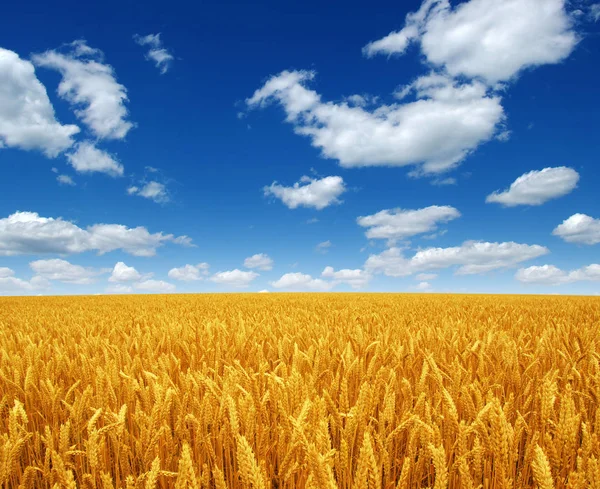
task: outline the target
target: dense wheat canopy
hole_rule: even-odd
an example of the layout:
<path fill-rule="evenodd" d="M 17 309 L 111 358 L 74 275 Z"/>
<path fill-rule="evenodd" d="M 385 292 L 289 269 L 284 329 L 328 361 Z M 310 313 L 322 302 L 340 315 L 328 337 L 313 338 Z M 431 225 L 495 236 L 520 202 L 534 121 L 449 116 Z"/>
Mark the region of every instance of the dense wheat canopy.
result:
<path fill-rule="evenodd" d="M 225 295 L 10 298 L 0 298 L 0 484 L 4 488 L 177 488 L 254 489 L 285 488 L 354 489 L 555 487 L 584 488 L 600 486 L 600 298 L 568 297 L 353 294 L 229 294 Z"/>

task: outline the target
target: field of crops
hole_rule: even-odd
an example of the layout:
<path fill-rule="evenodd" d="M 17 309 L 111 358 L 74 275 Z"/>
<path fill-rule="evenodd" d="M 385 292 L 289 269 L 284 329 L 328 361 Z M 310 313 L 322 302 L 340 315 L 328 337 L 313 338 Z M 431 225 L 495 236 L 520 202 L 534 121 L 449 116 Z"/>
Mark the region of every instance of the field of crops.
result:
<path fill-rule="evenodd" d="M 218 294 L 209 295 L 13 298 L 0 298 L 0 488 L 161 488 L 268 489 L 298 488 L 341 489 L 558 487 L 600 489 L 600 298 L 566 297 L 356 294 Z"/>

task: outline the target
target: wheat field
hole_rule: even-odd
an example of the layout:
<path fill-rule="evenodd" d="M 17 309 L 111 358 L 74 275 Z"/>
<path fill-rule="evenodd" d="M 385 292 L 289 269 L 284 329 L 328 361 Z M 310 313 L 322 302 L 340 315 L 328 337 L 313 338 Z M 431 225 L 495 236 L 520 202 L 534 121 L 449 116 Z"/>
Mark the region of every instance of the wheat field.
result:
<path fill-rule="evenodd" d="M 353 294 L 214 294 L 196 295 L 0 298 L 0 487 L 5 488 L 144 488 L 278 489 L 291 488 L 347 489 L 444 488 L 600 488 L 600 297 Z"/>

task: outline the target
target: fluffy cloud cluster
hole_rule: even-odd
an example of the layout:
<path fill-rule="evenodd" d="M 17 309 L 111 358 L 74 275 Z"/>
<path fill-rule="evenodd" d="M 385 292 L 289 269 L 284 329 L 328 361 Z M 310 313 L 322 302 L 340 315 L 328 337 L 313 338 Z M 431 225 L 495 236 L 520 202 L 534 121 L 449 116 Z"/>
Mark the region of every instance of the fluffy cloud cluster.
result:
<path fill-rule="evenodd" d="M 62 78 L 58 88 L 59 96 L 69 102 L 74 108 L 75 114 L 92 132 L 99 139 L 123 139 L 133 126 L 127 119 L 129 113 L 124 103 L 128 101 L 126 88 L 117 82 L 113 68 L 109 65 L 103 62 L 103 55 L 101 51 L 90 47 L 84 41 L 78 40 L 69 45 L 70 49 L 65 52 L 50 50 L 40 54 L 33 55 L 32 60 L 38 66 L 56 70 L 61 74 Z"/>
<path fill-rule="evenodd" d="M 363 51 L 368 57 L 378 54 L 403 54 L 411 43 L 419 41 L 421 50 L 430 64 L 444 69 L 453 76 L 463 75 L 472 78 L 481 78 L 491 85 L 514 77 L 524 69 L 545 64 L 553 64 L 562 61 L 571 53 L 577 42 L 577 37 L 572 28 L 572 22 L 565 9 L 566 0 L 472 0 L 460 3 L 453 8 L 448 0 L 425 0 L 418 11 L 407 15 L 404 28 L 366 45 Z"/>
<path fill-rule="evenodd" d="M 549 200 L 563 196 L 575 189 L 579 180 L 579 174 L 573 169 L 566 167 L 556 167 L 554 168 L 545 168 L 539 171 L 531 171 L 520 176 L 511 184 L 509 189 L 501 192 L 497 191 L 487 196 L 486 202 L 491 203 L 499 203 L 506 206 L 529 205 L 541 205 Z"/>
<path fill-rule="evenodd" d="M 297 134 L 309 137 L 313 146 L 321 150 L 323 157 L 337 159 L 343 167 L 380 166 L 417 166 L 412 175 L 441 173 L 455 167 L 481 144 L 496 136 L 504 140 L 509 133 L 503 127 L 505 116 L 500 97 L 501 83 L 511 80 L 524 69 L 546 64 L 557 63 L 567 58 L 577 43 L 577 37 L 565 8 L 565 0 L 469 0 L 452 7 L 449 0 L 424 0 L 418 11 L 408 14 L 404 28 L 369 44 L 362 50 L 366 56 L 402 54 L 411 43 L 419 43 L 427 66 L 433 71 L 395 93 L 400 101 L 412 93 L 416 97 L 413 101 L 377 105 L 376 98 L 368 101 L 362 96 L 347 97 L 340 102 L 327 102 L 306 86 L 316 75 L 310 71 L 284 71 L 272 77 L 246 101 L 249 108 L 263 107 L 272 102 L 280 103 Z"/>
<path fill-rule="evenodd" d="M 45 278 L 39 276 L 35 276 L 30 280 L 25 280 L 15 277 L 15 273 L 12 269 L 5 267 L 0 267 L 0 294 L 8 294 L 12 295 L 27 294 L 48 288 L 49 284 Z"/>
<path fill-rule="evenodd" d="M 146 59 L 154 62 L 156 67 L 160 72 L 161 74 L 165 74 L 168 70 L 172 61 L 174 60 L 174 56 L 164 47 L 160 37 L 160 33 L 155 34 L 149 34 L 145 36 L 134 35 L 134 41 L 141 46 L 147 46 L 149 49 L 146 55 Z"/>
<path fill-rule="evenodd" d="M 51 259 L 47 260 L 37 260 L 30 263 L 30 268 L 39 276 L 49 280 L 58 281 L 73 284 L 89 284 L 94 282 L 96 277 L 103 272 L 88 267 L 88 268 L 72 264 L 64 259 Z"/>
<path fill-rule="evenodd" d="M 132 186 L 126 189 L 129 195 L 135 195 L 152 200 L 157 203 L 164 203 L 169 202 L 170 199 L 165 185 L 159 182 L 155 181 L 151 181 L 146 183 L 141 186 Z"/>
<path fill-rule="evenodd" d="M 47 157 L 54 158 L 74 144 L 73 136 L 79 132 L 79 128 L 74 125 L 63 125 L 56 120 L 55 113 L 47 94 L 46 89 L 36 77 L 34 67 L 31 62 L 22 59 L 12 51 L 0 48 L 0 149 L 4 146 L 18 148 L 25 150 L 41 150 Z"/>
<path fill-rule="evenodd" d="M 365 270 L 372 273 L 380 273 L 394 277 L 408 276 L 419 272 L 458 266 L 456 273 L 462 275 L 483 273 L 494 270 L 513 267 L 522 262 L 547 254 L 549 250 L 545 247 L 538 245 L 529 245 L 512 242 L 494 243 L 468 241 L 458 247 L 440 248 L 428 248 L 417 252 L 410 258 L 406 258 L 400 248 L 392 247 L 379 254 L 370 255 L 364 266 Z"/>
<path fill-rule="evenodd" d="M 332 283 L 318 278 L 314 278 L 310 275 L 297 272 L 293 273 L 287 273 L 275 281 L 271 282 L 271 285 L 275 288 L 281 289 L 302 290 L 317 290 L 324 291 L 329 290 L 333 287 Z"/>
<path fill-rule="evenodd" d="M 133 267 L 128 266 L 123 262 L 117 262 L 114 267 L 111 275 L 108 280 L 110 282 L 114 282 L 118 283 L 123 282 L 127 282 L 139 280 L 141 278 L 141 274 Z"/>
<path fill-rule="evenodd" d="M 233 269 L 235 270 L 219 272 L 213 275 L 210 280 L 218 284 L 241 288 L 246 287 L 256 278 L 260 275 L 258 273 L 251 271 L 244 271 L 237 269 Z"/>
<path fill-rule="evenodd" d="M 79 173 L 104 173 L 113 177 L 119 177 L 123 175 L 124 171 L 123 165 L 118 162 L 114 156 L 105 151 L 99 149 L 92 143 L 87 141 L 79 143 L 75 146 L 74 151 L 66 155 L 69 162 L 74 169 Z"/>
<path fill-rule="evenodd" d="M 200 263 L 196 265 L 185 264 L 185 266 L 177 268 L 172 268 L 168 273 L 168 277 L 175 280 L 184 281 L 193 281 L 202 280 L 208 273 L 209 263 Z"/>
<path fill-rule="evenodd" d="M 58 95 L 70 103 L 76 116 L 87 126 L 97 141 L 104 139 L 123 139 L 134 125 L 127 120 L 128 112 L 125 106 L 127 96 L 125 87 L 117 82 L 112 67 L 103 62 L 103 53 L 80 40 L 69 44 L 65 51 L 51 50 L 31 56 L 35 65 L 56 70 L 63 76 L 58 88 Z M 53 109 L 44 87 L 35 76 L 34 65 L 28 61 L 21 60 L 16 53 L 0 48 L 0 84 L 3 88 L 0 92 L 0 147 L 7 146 L 25 149 L 37 149 L 52 158 L 74 146 L 73 136 L 80 131 L 76 125 L 62 125 L 56 120 Z M 111 155 L 95 146 L 96 142 L 86 141 L 77 144 L 67 156 L 69 162 L 77 172 L 84 173 L 100 172 L 115 176 L 123 176 L 123 166 Z M 73 185 L 72 178 L 62 174 L 58 179 L 60 184 Z"/>
<path fill-rule="evenodd" d="M 372 215 L 362 216 L 357 219 L 357 222 L 360 226 L 368 228 L 366 232 L 366 237 L 370 239 L 386 239 L 391 240 L 402 239 L 436 230 L 439 223 L 443 223 L 460 217 L 459 211 L 451 206 L 430 206 L 425 208 L 413 210 L 394 209 L 392 210 L 383 210 Z"/>
<path fill-rule="evenodd" d="M 600 264 L 593 264 L 571 271 L 565 271 L 553 265 L 533 266 L 526 268 L 522 268 L 517 271 L 515 278 L 523 283 L 529 284 L 552 285 L 559 285 L 572 283 L 582 281 L 600 281 Z"/>
<path fill-rule="evenodd" d="M 416 290 L 423 292 L 428 292 L 432 290 L 432 287 L 430 283 L 426 281 L 420 281 L 415 287 Z"/>
<path fill-rule="evenodd" d="M 144 227 L 131 228 L 117 224 L 95 224 L 84 229 L 71 222 L 58 218 L 50 218 L 42 217 L 34 212 L 17 212 L 7 217 L 0 219 L 0 256 L 7 256 L 25 254 L 43 254 L 47 253 L 70 254 L 92 251 L 102 254 L 119 249 L 136 256 L 154 256 L 157 248 L 168 242 L 183 245 L 191 245 L 191 240 L 186 236 L 175 237 L 173 234 L 151 233 Z"/>
<path fill-rule="evenodd" d="M 273 261 L 267 254 L 261 253 L 250 256 L 244 260 L 244 267 L 252 269 L 258 269 L 263 271 L 267 271 L 272 270 L 273 266 Z"/>
<path fill-rule="evenodd" d="M 354 289 L 360 289 L 367 285 L 371 277 L 370 273 L 361 269 L 347 269 L 335 270 L 332 266 L 327 266 L 321 273 L 321 278 L 313 278 L 311 275 L 298 272 L 284 274 L 277 280 L 270 283 L 270 285 L 277 289 L 298 290 L 328 291 L 339 285 L 344 284 L 351 286 Z"/>
<path fill-rule="evenodd" d="M 406 92 L 415 91 L 416 101 L 378 106 L 371 110 L 361 106 L 350 105 L 345 101 L 338 103 L 322 101 L 320 95 L 306 86 L 315 76 L 314 72 L 304 71 L 285 71 L 272 77 L 246 101 L 249 108 L 263 107 L 274 101 L 282 105 L 287 115 L 287 121 L 293 124 L 296 133 L 310 138 L 313 145 L 321 150 L 324 157 L 337 159 L 343 167 L 420 165 L 417 173 L 436 173 L 445 171 L 456 165 L 480 144 L 492 138 L 504 118 L 504 113 L 498 96 L 488 94 L 487 88 L 480 82 L 460 83 L 448 77 L 436 74 L 420 77 Z"/>
<path fill-rule="evenodd" d="M 274 181 L 271 185 L 263 188 L 264 196 L 273 196 L 280 199 L 288 208 L 294 209 L 300 206 L 311 207 L 320 210 L 330 205 L 340 203 L 338 197 L 346 191 L 345 185 L 342 177 L 336 176 L 330 176 L 319 179 L 315 179 L 304 175 L 301 179 L 290 187 L 283 186 Z"/>
<path fill-rule="evenodd" d="M 567 242 L 574 243 L 592 245 L 600 243 L 600 219 L 593 218 L 585 214 L 577 213 L 565 220 L 553 230 L 552 234 L 560 237 Z"/>
<path fill-rule="evenodd" d="M 75 186 L 76 184 L 70 176 L 68 175 L 60 174 L 62 175 L 57 175 L 57 176 L 56 180 L 62 185 Z"/>
<path fill-rule="evenodd" d="M 343 269 L 336 271 L 331 266 L 327 266 L 320 275 L 324 278 L 330 279 L 333 287 L 339 284 L 346 284 L 355 289 L 359 289 L 367 285 L 371 277 L 369 273 L 362 269 Z"/>

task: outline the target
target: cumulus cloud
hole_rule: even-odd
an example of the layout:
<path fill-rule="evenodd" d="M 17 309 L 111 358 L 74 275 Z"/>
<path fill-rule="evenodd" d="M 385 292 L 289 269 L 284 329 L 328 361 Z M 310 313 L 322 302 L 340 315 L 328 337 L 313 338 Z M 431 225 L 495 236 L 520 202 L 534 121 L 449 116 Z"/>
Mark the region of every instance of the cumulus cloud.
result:
<path fill-rule="evenodd" d="M 593 264 L 571 271 L 565 271 L 553 265 L 534 266 L 519 269 L 514 277 L 520 282 L 528 284 L 551 285 L 559 285 L 572 283 L 580 281 L 600 281 L 600 264 Z"/>
<path fill-rule="evenodd" d="M 150 293 L 171 293 L 176 291 L 176 285 L 160 280 L 154 280 L 150 279 L 135 283 L 133 287 L 139 291 Z"/>
<path fill-rule="evenodd" d="M 50 259 L 48 260 L 38 260 L 30 262 L 29 266 L 37 275 L 45 279 L 50 280 L 74 284 L 90 284 L 95 282 L 95 278 L 103 272 L 87 267 L 83 267 L 79 265 L 75 265 L 63 259 Z"/>
<path fill-rule="evenodd" d="M 79 128 L 74 125 L 62 125 L 57 121 L 53 107 L 49 99 L 45 88 L 35 75 L 35 70 L 32 63 L 21 59 L 15 52 L 0 48 L 0 147 L 11 147 L 27 150 L 38 150 L 44 153 L 48 158 L 54 158 L 73 145 L 73 136 L 79 132 Z"/>
<path fill-rule="evenodd" d="M 233 287 L 247 287 L 253 280 L 259 276 L 258 273 L 251 271 L 244 271 L 237 269 L 233 269 L 235 270 L 219 272 L 213 275 L 210 280 L 218 284 L 227 285 Z"/>
<path fill-rule="evenodd" d="M 45 278 L 39 276 L 35 276 L 30 280 L 25 280 L 15 277 L 15 273 L 12 269 L 5 267 L 0 267 L 0 294 L 5 295 L 16 295 L 35 291 L 48 288 L 50 284 Z"/>
<path fill-rule="evenodd" d="M 371 278 L 371 275 L 363 269 L 343 269 L 335 271 L 333 267 L 328 266 L 321 272 L 321 277 L 326 278 L 331 280 L 331 286 L 333 287 L 340 284 L 346 284 L 355 289 L 360 289 L 367 285 Z"/>
<path fill-rule="evenodd" d="M 431 284 L 426 281 L 420 281 L 415 287 L 417 290 L 422 291 L 430 291 L 432 288 Z"/>
<path fill-rule="evenodd" d="M 62 175 L 58 175 L 56 179 L 59 183 L 59 184 L 64 185 L 74 186 L 76 185 L 71 176 L 60 174 Z"/>
<path fill-rule="evenodd" d="M 269 283 L 274 287 L 279 289 L 304 290 L 323 290 L 321 291 L 329 290 L 333 287 L 333 283 L 318 278 L 314 278 L 307 274 L 297 272 L 295 273 L 286 273 L 276 281 Z"/>
<path fill-rule="evenodd" d="M 483 79 L 491 85 L 511 79 L 524 69 L 541 65 L 560 63 L 571 53 L 577 42 L 571 19 L 565 9 L 566 0 L 472 0 L 460 3 L 453 8 L 448 0 L 425 0 L 418 11 L 408 14 L 403 28 L 365 46 L 362 52 L 369 57 L 378 54 L 403 54 L 411 43 L 419 41 L 421 50 L 429 64 L 445 69 L 452 76 L 464 76 Z"/>
<path fill-rule="evenodd" d="M 446 76 L 433 74 L 421 77 L 404 90 L 404 96 L 414 91 L 416 99 L 411 102 L 381 105 L 370 110 L 343 102 L 323 102 L 319 94 L 305 87 L 316 75 L 312 71 L 285 71 L 272 77 L 246 101 L 248 108 L 263 107 L 273 102 L 281 104 L 287 115 L 287 122 L 293 124 L 296 133 L 310 138 L 313 146 L 320 149 L 324 157 L 338 160 L 343 167 L 387 166 L 417 166 L 416 174 L 427 174 L 444 172 L 457 165 L 482 143 L 492 138 L 505 118 L 499 96 L 488 93 L 487 86 L 477 81 L 460 83 Z"/>
<path fill-rule="evenodd" d="M 95 251 L 100 255 L 119 249 L 135 256 L 155 256 L 157 248 L 167 243 L 173 243 L 187 246 L 191 245 L 191 240 L 186 236 L 175 237 L 173 234 L 151 233 L 144 227 L 130 228 L 126 226 L 117 224 L 95 224 L 84 229 L 69 221 L 58 218 L 45 218 L 34 212 L 16 212 L 8 217 L 0 219 L 0 256 L 8 256 L 26 254 L 43 254 L 47 253 L 64 254 L 72 254 L 90 251 Z"/>
<path fill-rule="evenodd" d="M 251 256 L 245 259 L 244 263 L 244 267 L 252 269 L 258 269 L 263 271 L 267 271 L 272 270 L 273 266 L 273 261 L 268 255 L 264 253 L 260 253 Z"/>
<path fill-rule="evenodd" d="M 307 176 L 303 176 L 300 181 L 295 183 L 290 187 L 283 186 L 274 181 L 271 185 L 263 188 L 264 196 L 273 196 L 280 199 L 289 209 L 294 209 L 300 206 L 311 207 L 320 210 L 330 205 L 340 203 L 338 197 L 346 191 L 345 185 L 342 177 L 336 176 L 330 176 L 319 179 L 315 179 Z"/>
<path fill-rule="evenodd" d="M 177 268 L 172 268 L 168 273 L 168 277 L 175 280 L 186 281 L 191 281 L 202 280 L 208 273 L 209 263 L 200 263 L 196 265 L 185 264 L 185 266 Z"/>
<path fill-rule="evenodd" d="M 111 282 L 122 282 L 135 281 L 141 279 L 141 274 L 133 267 L 128 266 L 123 262 L 117 262 L 114 267 L 111 275 L 108 280 Z"/>
<path fill-rule="evenodd" d="M 85 41 L 80 40 L 71 43 L 67 51 L 50 50 L 40 54 L 33 55 L 32 60 L 38 66 L 56 70 L 61 74 L 62 78 L 58 88 L 58 95 L 75 107 L 75 114 L 92 132 L 95 136 L 101 139 L 123 139 L 134 125 L 127 120 L 128 111 L 124 104 L 128 101 L 126 88 L 117 82 L 113 68 L 103 62 L 103 55 L 100 50 L 89 47 Z"/>
<path fill-rule="evenodd" d="M 577 213 L 565 220 L 553 230 L 552 234 L 560 237 L 567 242 L 574 243 L 592 245 L 600 243 L 600 219 L 593 218 L 585 214 Z"/>
<path fill-rule="evenodd" d="M 104 173 L 113 177 L 119 177 L 123 175 L 124 171 L 123 165 L 118 162 L 114 156 L 104 151 L 99 149 L 90 141 L 77 143 L 74 151 L 66 155 L 69 162 L 74 169 L 80 173 L 95 173 L 93 172 Z"/>
<path fill-rule="evenodd" d="M 461 215 L 459 211 L 453 207 L 449 206 L 430 206 L 425 208 L 413 210 L 400 209 L 384 210 L 372 215 L 357 217 L 357 223 L 361 226 L 367 228 L 366 237 L 370 239 L 386 239 L 391 240 L 402 239 L 436 230 L 439 223 L 444 223 L 457 218 Z"/>
<path fill-rule="evenodd" d="M 136 195 L 152 200 L 157 203 L 164 203 L 169 202 L 170 199 L 165 185 L 156 181 L 152 181 L 145 183 L 142 187 L 136 186 L 132 186 L 126 189 L 129 195 Z"/>
<path fill-rule="evenodd" d="M 0 278 L 6 278 L 14 275 L 14 271 L 12 269 L 5 267 L 0 267 Z"/>
<path fill-rule="evenodd" d="M 149 34 L 145 36 L 141 36 L 136 33 L 133 37 L 135 42 L 141 46 L 148 46 L 149 50 L 146 55 L 146 59 L 154 62 L 156 67 L 160 72 L 161 74 L 165 74 L 168 70 L 175 57 L 164 47 L 160 37 L 160 33 L 155 34 Z"/>
<path fill-rule="evenodd" d="M 496 243 L 473 241 L 467 241 L 458 247 L 440 248 L 428 248 L 417 252 L 410 258 L 406 258 L 400 248 L 392 247 L 379 254 L 370 255 L 365 264 L 364 269 L 372 273 L 382 273 L 388 276 L 397 277 L 406 276 L 429 270 L 440 269 L 457 266 L 456 274 L 462 275 L 482 273 L 494 270 L 515 267 L 520 263 L 550 253 L 545 246 L 521 244 L 513 242 Z"/>
<path fill-rule="evenodd" d="M 566 195 L 576 188 L 579 178 L 579 174 L 573 169 L 566 167 L 550 167 L 537 171 L 531 171 L 520 176 L 510 185 L 510 188 L 501 192 L 497 191 L 487 196 L 486 202 L 491 203 L 499 203 L 505 206 L 530 205 L 540 205 L 550 200 Z"/>

